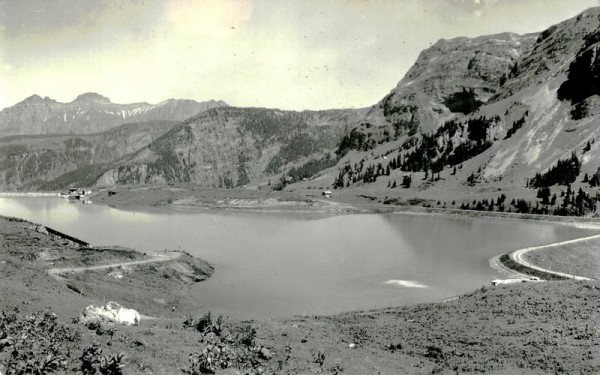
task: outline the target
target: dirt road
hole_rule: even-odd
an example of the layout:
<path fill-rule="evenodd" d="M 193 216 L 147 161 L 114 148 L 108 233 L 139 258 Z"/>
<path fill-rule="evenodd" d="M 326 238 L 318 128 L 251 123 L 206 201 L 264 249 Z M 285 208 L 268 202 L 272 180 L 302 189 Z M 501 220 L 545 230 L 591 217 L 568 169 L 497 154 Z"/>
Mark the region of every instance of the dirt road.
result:
<path fill-rule="evenodd" d="M 600 234 L 591 236 L 544 245 L 532 247 L 525 248 L 517 250 L 509 254 L 510 258 L 514 261 L 524 266 L 544 272 L 576 280 L 592 280 L 586 277 L 569 274 L 561 272 L 555 271 L 538 266 L 527 261 L 525 257 L 528 252 L 535 251 L 555 247 L 573 244 L 590 240 L 600 239 Z"/>
<path fill-rule="evenodd" d="M 171 261 L 181 257 L 182 253 L 178 252 L 166 252 L 164 253 L 157 253 L 153 256 L 151 258 L 137 261 L 121 262 L 114 263 L 103 265 L 99 265 L 83 267 L 52 268 L 47 271 L 49 275 L 57 279 L 62 279 L 61 274 L 66 273 L 77 273 L 86 271 L 121 267 L 126 266 L 131 266 L 152 263 Z"/>

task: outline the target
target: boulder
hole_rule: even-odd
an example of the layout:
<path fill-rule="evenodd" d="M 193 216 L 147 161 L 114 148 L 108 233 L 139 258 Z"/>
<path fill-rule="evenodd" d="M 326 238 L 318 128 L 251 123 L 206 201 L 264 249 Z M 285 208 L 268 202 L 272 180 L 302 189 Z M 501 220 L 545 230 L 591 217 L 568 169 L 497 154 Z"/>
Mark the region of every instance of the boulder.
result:
<path fill-rule="evenodd" d="M 262 347 L 259 352 L 259 357 L 266 360 L 270 360 L 271 359 L 273 355 L 269 349 L 265 347 Z"/>
<path fill-rule="evenodd" d="M 136 310 L 123 307 L 118 302 L 110 301 L 103 306 L 95 307 L 91 305 L 82 310 L 80 314 L 79 321 L 82 324 L 86 324 L 94 322 L 101 323 L 105 322 L 116 323 L 129 326 L 130 325 L 138 325 L 140 321 L 140 315 Z"/>
<path fill-rule="evenodd" d="M 31 228 L 37 232 L 42 234 L 49 235 L 48 231 L 47 231 L 45 226 L 41 225 L 37 225 Z"/>

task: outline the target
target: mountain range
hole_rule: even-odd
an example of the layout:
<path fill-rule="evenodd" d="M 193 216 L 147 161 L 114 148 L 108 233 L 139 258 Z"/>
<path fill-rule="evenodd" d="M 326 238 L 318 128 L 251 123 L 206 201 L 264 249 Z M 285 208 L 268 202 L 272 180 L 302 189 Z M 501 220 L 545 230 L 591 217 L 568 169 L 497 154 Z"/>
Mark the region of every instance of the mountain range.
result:
<path fill-rule="evenodd" d="M 206 109 L 228 105 L 222 101 L 197 102 L 192 100 L 182 100 L 170 99 L 154 105 L 147 103 L 118 104 L 112 103 L 110 99 L 96 93 L 86 93 L 80 95 L 70 103 L 61 103 L 47 97 L 42 98 L 38 95 L 31 96 L 13 106 L 0 111 L 0 133 L 5 136 L 16 135 L 78 134 L 88 134 L 101 132 L 122 124 L 155 120 L 162 121 L 182 121 Z"/>
<path fill-rule="evenodd" d="M 408 173 L 414 177 L 403 193 L 409 196 L 453 196 L 467 200 L 471 195 L 502 190 L 532 196 L 537 188 L 553 187 L 552 193 L 559 193 L 572 185 L 592 194 L 590 181 L 595 175 L 600 182 L 600 154 L 594 140 L 599 137 L 600 93 L 598 51 L 600 47 L 600 8 L 591 8 L 575 17 L 537 33 L 522 35 L 507 33 L 470 38 L 442 39 L 421 53 L 412 67 L 389 94 L 369 108 L 295 112 L 274 109 L 229 107 L 223 102 L 167 101 L 153 106 L 146 103 L 118 105 L 97 94 L 82 94 L 72 103 L 59 103 L 36 95 L 0 112 L 0 128 L 4 134 L 37 135 L 32 138 L 0 138 L 0 185 L 10 189 L 60 188 L 75 184 L 101 185 L 177 182 L 187 182 L 209 187 L 222 188 L 276 181 L 279 187 L 292 182 L 301 187 L 315 184 L 310 180 L 320 175 L 319 186 L 332 186 L 341 189 L 372 189 L 386 191 Z M 52 173 L 43 173 L 28 166 L 43 164 L 48 157 L 41 154 L 53 142 L 60 157 L 53 157 Z M 109 152 L 99 146 L 116 128 L 128 134 Z M 88 156 L 72 163 L 73 144 Z M 40 138 L 43 134 L 73 134 L 68 136 Z M 137 136 L 147 125 L 150 130 L 143 137 Z M 558 175 L 570 176 L 561 180 Z"/>

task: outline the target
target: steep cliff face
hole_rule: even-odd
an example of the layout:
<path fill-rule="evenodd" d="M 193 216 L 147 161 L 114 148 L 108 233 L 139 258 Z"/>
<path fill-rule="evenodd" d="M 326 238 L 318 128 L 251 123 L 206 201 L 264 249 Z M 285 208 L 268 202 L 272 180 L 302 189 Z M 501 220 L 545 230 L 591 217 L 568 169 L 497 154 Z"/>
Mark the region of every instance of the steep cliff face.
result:
<path fill-rule="evenodd" d="M 530 50 L 536 39 L 535 35 L 522 36 L 510 33 L 473 38 L 459 38 L 448 40 L 442 39 L 420 54 L 416 62 L 394 89 L 368 112 L 358 125 L 356 129 L 366 135 L 372 146 L 382 141 L 390 141 L 406 135 L 435 131 L 446 120 L 474 112 L 496 94 L 510 69 L 523 54 Z"/>
<path fill-rule="evenodd" d="M 207 187 L 232 187 L 246 184 L 264 176 L 280 174 L 290 163 L 315 155 L 321 156 L 335 147 L 347 125 L 361 111 L 351 110 L 341 111 L 296 112 L 256 108 L 220 108 L 207 111 L 180 124 L 148 146 L 135 153 L 132 157 L 117 164 L 99 179 L 98 184 L 188 182 Z"/>
<path fill-rule="evenodd" d="M 36 94 L 13 106 L 0 111 L 0 132 L 3 136 L 18 135 L 63 134 L 85 134 L 98 133 L 126 123 L 157 120 L 168 121 L 181 121 L 207 109 L 227 105 L 221 101 L 196 102 L 191 100 L 168 100 L 155 105 L 145 103 L 119 104 L 113 103 L 107 98 L 95 93 L 80 94 L 74 101 L 67 103 L 61 103 L 47 97 L 43 98 Z"/>
<path fill-rule="evenodd" d="M 559 83 L 564 81 L 570 64 L 583 47 L 587 45 L 591 35 L 597 31 L 598 24 L 599 8 L 591 8 L 575 17 L 552 26 L 540 33 L 530 51 L 522 56 L 511 68 L 508 74 L 508 78 L 499 95 L 500 98 L 505 98 L 522 90 L 538 86 L 549 80 L 555 80 Z"/>
<path fill-rule="evenodd" d="M 582 173 L 595 171 L 600 164 L 600 155 L 594 146 L 585 151 L 588 142 L 592 143 L 600 137 L 600 130 L 595 125 L 600 113 L 597 84 L 598 69 L 595 54 L 600 45 L 596 36 L 600 21 L 600 8 L 592 8 L 574 18 L 551 27 L 540 34 L 530 52 L 516 62 L 506 83 L 500 90 L 494 102 L 483 108 L 481 112 L 510 115 L 514 107 L 524 108 L 529 114 L 514 136 L 497 141 L 487 154 L 476 161 L 484 166 L 483 181 L 506 181 L 512 184 L 524 185 L 537 172 L 543 172 L 557 163 L 559 159 L 568 158 L 573 151 L 582 162 Z M 505 132 L 512 126 L 508 120 L 504 125 Z"/>

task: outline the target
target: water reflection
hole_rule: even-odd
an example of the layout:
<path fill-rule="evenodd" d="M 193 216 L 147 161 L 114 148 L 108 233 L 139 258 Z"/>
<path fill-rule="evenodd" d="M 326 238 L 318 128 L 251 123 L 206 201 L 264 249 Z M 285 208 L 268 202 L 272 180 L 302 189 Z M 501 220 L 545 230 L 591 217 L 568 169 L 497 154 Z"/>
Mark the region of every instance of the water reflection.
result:
<path fill-rule="evenodd" d="M 207 211 L 199 213 L 184 212 L 158 213 L 124 211 L 100 205 L 71 205 L 59 199 L 0 198 L 0 214 L 20 217 L 47 225 L 97 245 L 105 244 L 128 246 L 143 250 L 184 249 L 214 264 L 217 270 L 212 278 L 193 287 L 193 293 L 204 306 L 214 312 L 243 318 L 312 313 L 332 313 L 356 309 L 383 307 L 444 299 L 476 288 L 499 276 L 488 265 L 489 257 L 514 249 L 578 237 L 593 232 L 565 226 L 522 221 L 457 218 L 411 215 L 349 215 L 315 218 L 313 214 L 289 213 L 263 213 Z"/>

